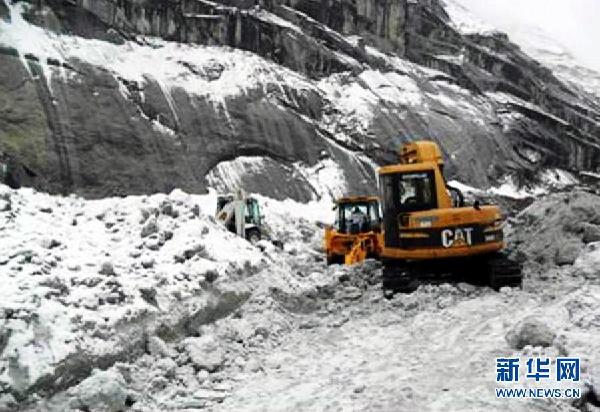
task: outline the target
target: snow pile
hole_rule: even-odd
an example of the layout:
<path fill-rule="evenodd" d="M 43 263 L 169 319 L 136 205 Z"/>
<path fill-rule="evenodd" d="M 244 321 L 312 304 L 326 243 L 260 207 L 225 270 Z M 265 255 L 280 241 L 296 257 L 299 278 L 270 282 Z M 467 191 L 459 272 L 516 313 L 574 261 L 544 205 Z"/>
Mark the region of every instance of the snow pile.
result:
<path fill-rule="evenodd" d="M 578 262 L 577 267 L 584 274 L 596 274 L 597 269 L 592 269 L 597 258 L 595 250 L 595 242 L 600 242 L 600 197 L 581 190 L 574 190 L 569 192 L 550 194 L 539 199 L 520 213 L 510 221 L 513 230 L 509 239 L 509 243 L 528 257 L 528 264 L 542 276 L 548 276 L 547 269 L 556 266 L 568 266 Z"/>
<path fill-rule="evenodd" d="M 4 241 L 0 245 L 0 270 L 4 276 L 0 296 L 0 410 L 16 402 L 34 402 L 33 393 L 57 394 L 41 401 L 43 410 L 64 410 L 66 404 L 89 409 L 97 401 L 111 410 L 119 410 L 124 402 L 144 405 L 151 410 L 215 402 L 224 397 L 219 373 L 223 368 L 244 365 L 251 355 L 236 342 L 241 338 L 259 347 L 268 334 L 267 345 L 276 344 L 277 336 L 289 330 L 291 319 L 271 295 L 275 293 L 285 300 L 312 293 L 318 285 L 328 285 L 334 278 L 323 274 L 326 265 L 319 247 L 322 238 L 321 221 L 329 220 L 332 204 L 324 200 L 305 205 L 258 197 L 268 222 L 290 242 L 281 251 L 263 241 L 256 247 L 225 230 L 212 217 L 216 203 L 216 193 L 213 189 L 206 195 L 189 195 L 177 190 L 172 193 L 88 201 L 75 197 L 56 197 L 26 189 L 16 191 L 0 185 L 0 233 Z M 180 397 L 175 381 L 192 379 L 189 394 Z M 104 368 L 114 365 L 107 373 L 122 378 L 108 379 L 101 374 L 91 374 L 94 368 Z M 252 314 L 240 321 L 230 315 L 242 309 Z M 155 394 L 159 399 L 143 398 Z"/>
<path fill-rule="evenodd" d="M 506 176 L 498 187 L 492 187 L 487 191 L 494 195 L 506 197 L 514 199 L 523 199 L 538 196 L 546 193 L 545 189 L 541 187 L 535 187 L 531 189 L 523 187 L 519 187 L 515 182 L 513 176 Z"/>
<path fill-rule="evenodd" d="M 326 266 L 320 248 L 322 223 L 333 220 L 332 204 L 324 200 L 303 204 L 258 197 L 269 225 L 289 240 L 282 251 L 263 242 L 256 247 L 224 230 L 211 219 L 216 200 L 215 190 L 206 195 L 189 195 L 177 190 L 168 194 L 87 201 L 74 197 L 53 197 L 26 189 L 15 191 L 0 186 L 0 233 L 5 241 L 0 246 L 4 287 L 0 294 L 0 409 L 57 410 L 117 411 L 127 407 L 134 411 L 199 409 L 228 410 L 302 409 L 415 410 L 436 406 L 453 410 L 505 410 L 506 404 L 494 397 L 494 359 L 499 356 L 581 356 L 583 389 L 600 357 L 595 344 L 598 334 L 600 211 L 598 197 L 585 192 L 557 193 L 538 200 L 510 223 L 520 229 L 508 239 L 528 260 L 524 290 L 504 289 L 499 294 L 488 288 L 464 284 L 423 285 L 414 293 L 385 300 L 381 290 L 379 263 L 371 261 L 352 267 Z M 570 243 L 578 242 L 571 262 L 555 263 L 554 258 Z M 563 408 L 540 400 L 541 404 L 519 403 L 519 407 Z M 535 325 L 535 334 L 523 326 Z"/>
<path fill-rule="evenodd" d="M 73 197 L 65 198 L 53 197 L 26 189 L 14 192 L 1 185 L 1 196 L 8 205 L 0 216 L 3 241 L 0 245 L 0 265 L 3 275 L 3 287 L 0 293 L 0 310 L 3 320 L 0 329 L 3 334 L 0 385 L 9 385 L 15 393 L 23 394 L 33 386 L 44 385 L 43 379 L 70 379 L 61 375 L 60 365 L 81 355 L 99 362 L 105 357 L 127 357 L 128 353 L 143 350 L 143 342 L 130 340 L 129 334 L 142 333 L 161 317 L 185 317 L 189 302 L 193 300 L 197 310 L 213 304 L 214 288 L 230 277 L 236 278 L 257 270 L 264 262 L 264 255 L 245 241 L 227 232 L 211 218 L 212 210 L 201 209 L 189 196 L 177 191 L 168 196 L 133 197 L 86 201 Z M 242 287 L 231 291 L 230 300 L 241 299 L 247 292 Z"/>

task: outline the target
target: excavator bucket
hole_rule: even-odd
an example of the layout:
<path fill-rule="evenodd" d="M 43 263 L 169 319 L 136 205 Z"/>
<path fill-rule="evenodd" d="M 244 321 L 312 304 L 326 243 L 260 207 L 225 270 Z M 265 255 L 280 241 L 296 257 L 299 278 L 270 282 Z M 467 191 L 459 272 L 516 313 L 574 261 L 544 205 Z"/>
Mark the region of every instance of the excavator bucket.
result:
<path fill-rule="evenodd" d="M 344 263 L 347 265 L 351 265 L 362 262 L 367 258 L 368 252 L 372 247 L 372 239 L 369 237 L 360 237 L 355 240 L 350 250 L 345 256 Z"/>

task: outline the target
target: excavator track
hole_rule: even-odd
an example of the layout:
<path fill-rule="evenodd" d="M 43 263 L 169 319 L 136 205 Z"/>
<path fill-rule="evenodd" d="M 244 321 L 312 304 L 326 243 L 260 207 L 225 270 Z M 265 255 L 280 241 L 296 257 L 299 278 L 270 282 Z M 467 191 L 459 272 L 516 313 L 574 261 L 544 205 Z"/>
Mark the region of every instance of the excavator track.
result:
<path fill-rule="evenodd" d="M 497 254 L 487 260 L 487 273 L 488 285 L 495 290 L 499 290 L 500 288 L 505 286 L 516 287 L 522 287 L 522 265 L 516 261 L 512 260 L 503 254 Z"/>
<path fill-rule="evenodd" d="M 520 264 L 512 260 L 503 254 L 499 253 L 476 258 L 433 261 L 405 262 L 394 260 L 383 260 L 382 288 L 387 293 L 411 293 L 423 284 L 436 284 L 465 282 L 480 286 L 488 286 L 497 291 L 504 286 L 521 287 L 522 283 L 522 268 Z"/>

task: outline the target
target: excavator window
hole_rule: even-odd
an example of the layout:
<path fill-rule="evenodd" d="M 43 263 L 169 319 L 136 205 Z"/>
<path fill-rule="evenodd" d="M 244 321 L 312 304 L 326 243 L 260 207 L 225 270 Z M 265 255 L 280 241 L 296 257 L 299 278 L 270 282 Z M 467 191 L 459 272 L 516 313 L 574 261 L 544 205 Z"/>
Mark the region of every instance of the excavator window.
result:
<path fill-rule="evenodd" d="M 427 172 L 413 172 L 390 174 L 381 176 L 381 184 L 384 210 L 397 213 L 420 211 L 434 209 L 437 207 L 437 202 L 435 188 L 435 182 L 433 172 L 425 171 Z"/>

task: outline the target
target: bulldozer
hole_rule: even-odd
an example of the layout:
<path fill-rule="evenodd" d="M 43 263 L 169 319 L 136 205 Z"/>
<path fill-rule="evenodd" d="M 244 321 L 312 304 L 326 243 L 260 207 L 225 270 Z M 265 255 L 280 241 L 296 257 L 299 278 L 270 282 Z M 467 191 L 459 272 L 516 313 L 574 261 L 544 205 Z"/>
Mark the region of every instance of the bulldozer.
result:
<path fill-rule="evenodd" d="M 392 291 L 412 292 L 423 282 L 432 283 L 449 275 L 454 278 L 458 276 L 470 282 L 487 284 L 497 290 L 504 286 L 520 286 L 522 282 L 521 265 L 506 256 L 503 231 L 504 221 L 500 208 L 494 205 L 481 205 L 477 200 L 470 206 L 465 204 L 465 198 L 459 190 L 448 185 L 444 176 L 444 162 L 439 146 L 433 141 L 414 141 L 403 145 L 399 151 L 400 164 L 381 167 L 378 171 L 379 185 L 383 214 L 383 245 L 381 256 L 383 267 L 383 289 Z"/>
<path fill-rule="evenodd" d="M 345 264 L 350 265 L 361 262 L 367 258 L 378 258 L 382 250 L 381 218 L 379 200 L 376 196 L 356 196 L 336 199 L 334 209 L 337 213 L 334 225 L 325 227 L 324 246 L 327 256 L 327 264 Z"/>

